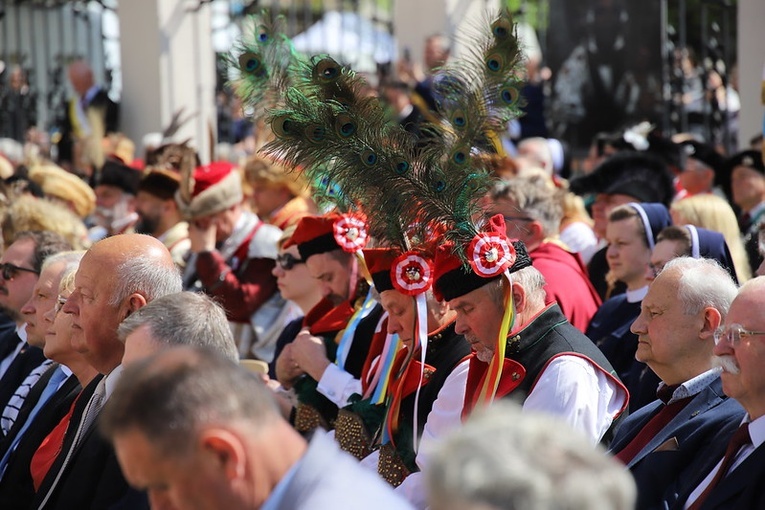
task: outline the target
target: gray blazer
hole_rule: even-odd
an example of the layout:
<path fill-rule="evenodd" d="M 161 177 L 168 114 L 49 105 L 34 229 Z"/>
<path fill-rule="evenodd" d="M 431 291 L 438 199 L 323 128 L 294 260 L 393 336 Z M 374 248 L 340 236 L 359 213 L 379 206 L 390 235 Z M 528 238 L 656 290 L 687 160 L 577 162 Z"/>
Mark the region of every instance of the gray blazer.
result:
<path fill-rule="evenodd" d="M 391 487 L 374 473 L 362 467 L 352 456 L 340 450 L 333 440 L 320 430 L 314 433 L 306 453 L 299 462 L 284 491 L 278 491 L 271 497 L 279 497 L 278 501 L 268 500 L 264 508 L 274 508 L 280 510 L 345 510 L 414 510 L 411 505 L 395 493 Z"/>

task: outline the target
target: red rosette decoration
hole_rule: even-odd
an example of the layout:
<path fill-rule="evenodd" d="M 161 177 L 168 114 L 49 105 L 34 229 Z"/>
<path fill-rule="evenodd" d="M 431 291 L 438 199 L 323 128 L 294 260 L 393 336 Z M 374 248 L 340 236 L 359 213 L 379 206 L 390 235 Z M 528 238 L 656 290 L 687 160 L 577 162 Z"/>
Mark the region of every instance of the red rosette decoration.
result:
<path fill-rule="evenodd" d="M 493 233 L 480 233 L 475 236 L 471 242 L 467 252 L 469 262 L 474 272 L 480 276 L 487 278 L 494 277 L 503 272 L 514 264 L 516 259 L 516 253 L 515 249 L 507 237 L 499 233 L 491 232 Z"/>
<path fill-rule="evenodd" d="M 367 224 L 363 217 L 356 215 L 344 214 L 341 218 L 336 221 L 333 226 L 333 231 L 334 237 L 339 246 L 345 251 L 350 253 L 354 253 L 364 248 L 368 240 Z"/>
<path fill-rule="evenodd" d="M 432 261 L 412 251 L 403 254 L 395 259 L 391 268 L 391 279 L 394 286 L 397 290 L 403 294 L 411 296 L 415 296 L 425 292 L 432 286 L 434 275 L 434 270 Z"/>

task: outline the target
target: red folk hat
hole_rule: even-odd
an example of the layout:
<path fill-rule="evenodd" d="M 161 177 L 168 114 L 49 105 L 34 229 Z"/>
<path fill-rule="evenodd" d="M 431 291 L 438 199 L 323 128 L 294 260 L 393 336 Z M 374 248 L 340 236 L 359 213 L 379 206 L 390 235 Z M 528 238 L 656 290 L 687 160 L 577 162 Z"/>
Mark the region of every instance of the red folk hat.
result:
<path fill-rule="evenodd" d="M 369 271 L 377 291 L 382 292 L 389 290 L 396 290 L 404 295 L 415 296 L 425 292 L 431 288 L 434 277 L 433 261 L 422 253 L 415 251 L 410 251 L 403 253 L 398 248 L 375 248 L 373 249 L 364 249 L 363 254 Z"/>
<path fill-rule="evenodd" d="M 196 167 L 193 172 L 193 185 L 191 189 L 190 200 L 187 204 L 179 203 L 188 219 L 195 219 L 211 215 L 225 210 L 243 201 L 243 195 L 241 181 L 241 177 L 235 165 L 228 162 L 214 162 L 209 164 Z"/>
<path fill-rule="evenodd" d="M 299 220 L 291 237 L 284 243 L 284 248 L 294 245 L 297 245 L 298 250 L 302 259 L 304 260 L 313 255 L 341 249 L 334 236 L 334 225 L 342 216 L 337 213 L 330 213 L 322 216 L 305 216 Z"/>
<path fill-rule="evenodd" d="M 460 247 L 465 251 L 469 270 L 458 252 L 458 247 L 451 243 L 444 243 L 437 249 L 435 259 L 435 279 L 434 292 L 438 300 L 450 300 L 464 295 L 500 277 L 506 269 L 511 273 L 533 265 L 523 241 L 506 239 L 504 219 L 501 215 L 495 215 L 490 220 L 485 230 L 474 237 L 469 246 Z"/>

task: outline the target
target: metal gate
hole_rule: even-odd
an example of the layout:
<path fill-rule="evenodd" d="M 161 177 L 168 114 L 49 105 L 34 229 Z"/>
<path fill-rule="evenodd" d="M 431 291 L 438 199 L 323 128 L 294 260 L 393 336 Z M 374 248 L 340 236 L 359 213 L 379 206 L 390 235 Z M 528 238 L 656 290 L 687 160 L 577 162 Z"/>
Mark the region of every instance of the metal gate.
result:
<path fill-rule="evenodd" d="M 729 153 L 737 151 L 738 100 L 735 81 L 736 31 L 736 0 L 662 0 L 664 108 L 663 128 L 666 133 L 689 132 L 725 149 Z"/>
<path fill-rule="evenodd" d="M 119 44 L 116 12 L 117 0 L 83 1 L 41 0 L 0 0 L 0 55 L 3 71 L 0 75 L 0 136 L 14 138 L 20 141 L 24 131 L 19 129 L 18 122 L 37 126 L 54 136 L 62 115 L 65 115 L 66 101 L 70 96 L 66 68 L 72 60 L 83 58 L 92 65 L 97 82 L 110 89 L 114 99 L 119 99 L 119 77 L 115 72 L 119 67 Z M 13 118 L 7 114 L 10 101 L 25 101 L 27 119 Z"/>

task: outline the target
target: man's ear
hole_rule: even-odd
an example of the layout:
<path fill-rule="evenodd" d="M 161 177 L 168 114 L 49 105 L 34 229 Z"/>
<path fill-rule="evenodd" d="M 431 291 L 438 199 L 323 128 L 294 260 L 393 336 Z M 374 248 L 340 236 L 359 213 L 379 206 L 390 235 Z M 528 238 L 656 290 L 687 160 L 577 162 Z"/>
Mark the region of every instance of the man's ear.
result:
<path fill-rule="evenodd" d="M 127 308 L 125 316 L 123 319 L 130 315 L 147 304 L 146 298 L 142 295 L 138 293 L 134 293 L 129 296 L 127 304 Z"/>
<path fill-rule="evenodd" d="M 705 340 L 713 337 L 715 331 L 719 328 L 722 323 L 722 317 L 720 311 L 713 307 L 706 307 L 703 311 L 703 322 L 702 327 L 699 333 L 699 337 Z"/>
<path fill-rule="evenodd" d="M 516 312 L 522 312 L 526 307 L 527 302 L 526 297 L 526 292 L 524 288 L 518 283 L 514 282 L 512 285 L 512 295 L 515 308 Z"/>
<path fill-rule="evenodd" d="M 245 445 L 240 441 L 239 437 L 226 429 L 218 428 L 211 428 L 204 431 L 200 434 L 198 439 L 201 450 L 210 456 L 213 462 L 224 472 L 227 479 L 232 480 L 241 479 L 245 477 L 246 469 L 246 452 Z"/>
<path fill-rule="evenodd" d="M 532 238 L 534 243 L 541 243 L 545 238 L 544 230 L 541 223 L 535 220 L 528 223 L 529 236 Z"/>

